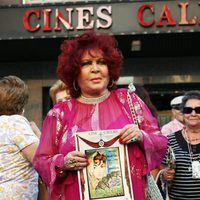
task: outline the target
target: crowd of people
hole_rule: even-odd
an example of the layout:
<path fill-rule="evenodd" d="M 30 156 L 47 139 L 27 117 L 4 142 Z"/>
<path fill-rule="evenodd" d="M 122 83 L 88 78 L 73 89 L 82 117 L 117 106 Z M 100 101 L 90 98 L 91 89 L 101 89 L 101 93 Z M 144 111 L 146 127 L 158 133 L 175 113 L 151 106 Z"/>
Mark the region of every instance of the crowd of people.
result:
<path fill-rule="evenodd" d="M 30 200 L 38 200 L 38 177 L 47 186 L 48 199 L 53 200 L 65 199 L 70 200 L 86 199 L 82 191 L 87 189 L 86 180 L 83 174 L 83 170 L 88 168 L 91 162 L 85 152 L 79 151 L 77 147 L 76 134 L 80 132 L 83 136 L 85 132 L 98 133 L 99 130 L 119 130 L 118 134 L 109 142 L 101 134 L 93 147 L 96 151 L 97 159 L 93 161 L 96 165 L 97 160 L 99 169 L 103 166 L 103 175 L 90 195 L 108 194 L 105 188 L 109 188 L 111 181 L 116 181 L 119 176 L 119 171 L 114 172 L 109 170 L 109 154 L 104 150 L 104 154 L 100 155 L 101 149 L 109 148 L 109 153 L 115 144 L 126 146 L 127 150 L 126 168 L 122 169 L 130 180 L 129 190 L 131 199 L 138 200 L 148 200 L 147 189 L 149 176 L 156 168 L 159 172 L 160 187 L 164 192 L 163 199 L 179 200 L 191 200 L 200 199 L 200 91 L 190 91 L 173 99 L 170 104 L 172 109 L 172 121 L 162 127 L 158 126 L 157 117 L 158 113 L 151 101 L 147 91 L 142 87 L 138 85 L 131 90 L 126 88 L 118 88 L 116 83 L 120 75 L 123 64 L 123 56 L 117 45 L 116 39 L 110 35 L 93 31 L 88 31 L 75 38 L 64 40 L 61 46 L 61 53 L 58 58 L 57 74 L 59 80 L 50 88 L 49 93 L 54 105 L 45 116 L 41 132 L 34 122 L 29 122 L 24 113 L 24 108 L 28 101 L 28 88 L 24 81 L 15 76 L 7 76 L 0 79 L 0 161 L 0 199 Z M 115 186 L 118 191 L 122 186 L 118 180 Z M 114 192 L 114 198 L 125 194 Z M 155 195 L 154 199 L 159 200 Z"/>

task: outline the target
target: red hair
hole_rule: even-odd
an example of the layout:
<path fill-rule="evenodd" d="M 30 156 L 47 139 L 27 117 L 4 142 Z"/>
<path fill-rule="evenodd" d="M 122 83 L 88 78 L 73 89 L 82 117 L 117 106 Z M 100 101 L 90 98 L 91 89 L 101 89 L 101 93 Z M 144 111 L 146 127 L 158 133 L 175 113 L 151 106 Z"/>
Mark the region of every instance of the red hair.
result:
<path fill-rule="evenodd" d="M 61 53 L 58 58 L 58 62 L 57 71 L 58 77 L 69 87 L 70 95 L 75 98 L 79 97 L 81 92 L 76 82 L 76 86 L 74 88 L 73 82 L 76 81 L 78 76 L 80 72 L 81 58 L 83 53 L 87 50 L 95 49 L 99 49 L 103 52 L 104 58 L 108 67 L 110 79 L 109 85 L 117 81 L 120 75 L 123 57 L 121 51 L 117 47 L 117 43 L 116 39 L 112 36 L 107 34 L 99 34 L 92 31 L 88 31 L 77 37 L 72 39 L 64 40 L 61 46 Z M 117 86 L 114 84 L 113 86 L 108 88 L 110 90 L 114 89 Z"/>

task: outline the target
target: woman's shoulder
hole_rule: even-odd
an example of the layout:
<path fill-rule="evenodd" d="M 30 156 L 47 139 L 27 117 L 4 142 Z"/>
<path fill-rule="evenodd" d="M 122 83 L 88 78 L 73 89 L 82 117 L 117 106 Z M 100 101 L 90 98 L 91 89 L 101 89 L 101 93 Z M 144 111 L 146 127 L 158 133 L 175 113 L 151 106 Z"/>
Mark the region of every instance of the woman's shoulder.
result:
<path fill-rule="evenodd" d="M 119 88 L 115 90 L 113 90 L 113 92 L 118 98 L 123 99 L 127 99 L 128 88 Z M 134 100 L 138 101 L 139 100 L 137 95 L 134 91 L 130 93 L 130 94 L 132 98 L 132 100 Z"/>
<path fill-rule="evenodd" d="M 114 90 L 110 93 L 112 93 L 114 94 L 118 97 L 126 97 L 127 95 L 127 90 L 128 92 L 127 88 L 118 88 Z"/>
<path fill-rule="evenodd" d="M 26 136 L 26 137 L 33 136 L 37 139 L 37 138 L 32 129 L 28 120 L 25 116 L 15 114 L 17 115 L 13 115 L 7 116 L 6 115 L 2 116 L 0 122 L 2 126 L 2 132 L 7 132 L 10 138 L 14 138 L 15 135 L 19 136 L 20 137 L 20 138 Z M 18 135 L 22 135 L 20 136 Z"/>
<path fill-rule="evenodd" d="M 13 125 L 15 123 L 28 123 L 28 122 L 27 118 L 22 115 L 14 114 L 16 115 L 2 115 L 0 119 L 0 123 L 1 122 L 7 123 L 6 122 L 10 124 L 8 125 Z"/>
<path fill-rule="evenodd" d="M 63 113 L 70 113 L 69 110 L 70 112 L 73 106 L 74 102 L 74 100 L 73 99 L 68 99 L 68 100 L 61 102 L 60 102 L 56 104 L 48 111 L 47 115 L 48 117 L 53 116 L 57 117 L 61 115 Z"/>
<path fill-rule="evenodd" d="M 118 88 L 112 91 L 118 94 L 119 93 L 120 93 L 124 94 L 128 92 L 126 91 L 129 89 L 125 88 Z"/>
<path fill-rule="evenodd" d="M 168 135 L 167 136 L 168 140 L 172 142 L 172 141 L 176 141 L 180 139 L 182 137 L 182 133 L 180 129 L 179 131 L 177 131 Z"/>

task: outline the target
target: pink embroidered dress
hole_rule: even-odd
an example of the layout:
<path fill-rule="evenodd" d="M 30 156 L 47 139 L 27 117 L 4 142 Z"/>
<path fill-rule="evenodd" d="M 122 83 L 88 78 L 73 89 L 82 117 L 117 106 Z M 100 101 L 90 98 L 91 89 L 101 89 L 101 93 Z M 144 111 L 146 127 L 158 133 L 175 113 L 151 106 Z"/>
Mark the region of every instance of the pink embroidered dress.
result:
<path fill-rule="evenodd" d="M 50 189 L 50 199 L 55 200 L 59 199 L 72 200 L 80 200 L 80 197 L 78 184 L 77 171 L 68 171 L 66 177 L 62 178 L 56 176 L 55 166 L 62 168 L 64 164 L 64 156 L 69 152 L 75 150 L 75 142 L 74 137 L 76 132 L 99 130 L 120 129 L 126 125 L 133 123 L 129 106 L 127 100 L 127 89 L 119 89 L 111 91 L 110 95 L 103 101 L 96 104 L 90 104 L 82 103 L 74 99 L 68 100 L 55 105 L 54 108 L 49 111 L 44 121 L 40 143 L 34 159 L 34 166 Z M 131 176 L 134 196 L 134 200 L 145 200 L 145 188 L 146 184 L 145 175 L 153 169 L 159 166 L 166 151 L 167 145 L 167 138 L 161 134 L 155 118 L 151 114 L 148 108 L 138 96 L 133 92 L 131 95 L 143 135 L 144 145 L 143 149 L 136 143 L 128 144 L 128 148 Z"/>

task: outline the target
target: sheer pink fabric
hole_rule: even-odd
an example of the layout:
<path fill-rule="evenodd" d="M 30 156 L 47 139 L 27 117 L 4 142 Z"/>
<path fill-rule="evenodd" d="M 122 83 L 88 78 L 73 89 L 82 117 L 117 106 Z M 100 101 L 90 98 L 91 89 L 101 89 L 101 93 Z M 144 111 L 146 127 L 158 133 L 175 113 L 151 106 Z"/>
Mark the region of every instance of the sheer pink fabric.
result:
<path fill-rule="evenodd" d="M 50 189 L 51 197 L 52 200 L 62 199 L 73 200 L 80 200 L 79 193 L 77 175 L 77 171 L 68 171 L 67 177 L 63 178 L 56 177 L 55 166 L 61 167 L 62 169 L 64 162 L 64 155 L 71 151 L 75 150 L 74 136 L 76 132 L 82 131 L 113 129 L 120 129 L 127 124 L 133 123 L 128 103 L 127 102 L 127 89 L 117 89 L 119 90 L 112 91 L 107 99 L 98 104 L 87 104 L 81 103 L 74 99 L 69 100 L 56 105 L 52 110 L 50 110 L 43 124 L 42 134 L 39 146 L 34 159 L 34 166 Z M 137 143 L 128 144 L 128 149 L 132 182 L 134 195 L 134 200 L 145 200 L 145 175 L 153 169 L 159 166 L 166 151 L 167 143 L 167 138 L 161 134 L 155 118 L 153 118 L 147 106 L 133 92 L 132 96 L 133 104 L 136 110 L 142 132 L 143 132 L 144 144 L 143 150 Z"/>

